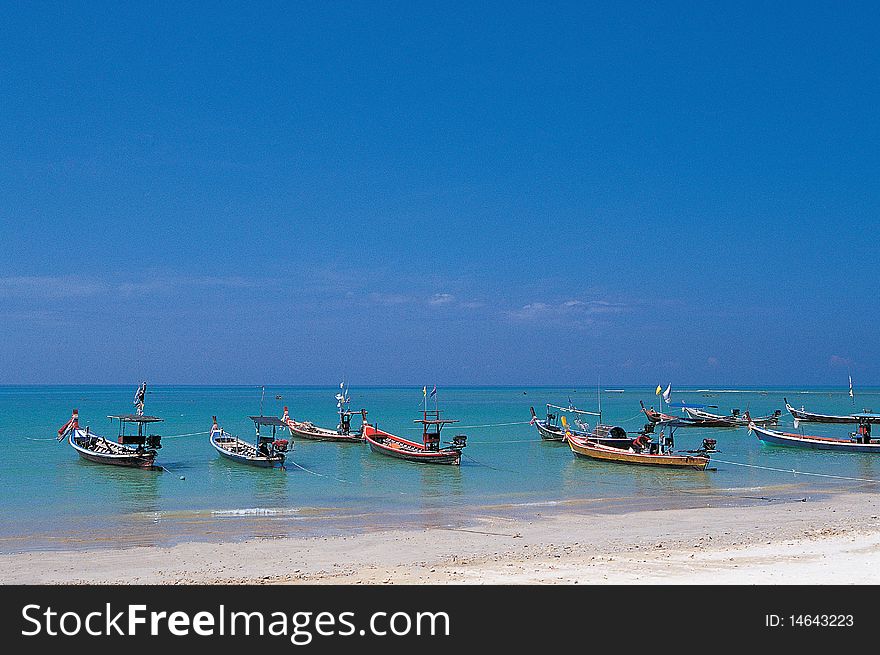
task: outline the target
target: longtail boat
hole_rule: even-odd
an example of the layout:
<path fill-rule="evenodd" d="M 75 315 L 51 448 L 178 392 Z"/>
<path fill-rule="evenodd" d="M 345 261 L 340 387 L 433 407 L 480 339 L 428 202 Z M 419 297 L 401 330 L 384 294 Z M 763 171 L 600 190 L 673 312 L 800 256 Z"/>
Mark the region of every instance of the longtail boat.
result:
<path fill-rule="evenodd" d="M 222 457 L 239 463 L 266 468 L 279 466 L 283 469 L 286 454 L 292 447 L 288 440 L 276 438 L 276 429 L 288 427 L 276 416 L 254 416 L 248 417 L 254 422 L 256 433 L 255 442 L 249 442 L 222 429 L 219 425 L 215 415 L 210 434 L 210 443 Z M 260 427 L 272 427 L 271 436 L 262 434 Z"/>
<path fill-rule="evenodd" d="M 802 422 L 832 423 L 835 424 L 853 424 L 858 423 L 858 419 L 853 415 L 829 415 L 810 412 L 806 411 L 803 407 L 799 410 L 794 408 L 788 403 L 787 398 L 784 399 L 785 406 L 795 420 L 796 424 Z"/>
<path fill-rule="evenodd" d="M 677 421 L 680 417 L 663 413 L 655 410 L 653 407 L 649 409 L 645 407 L 644 403 L 640 400 L 641 411 L 645 414 L 649 421 L 653 423 L 657 423 L 665 421 Z"/>
<path fill-rule="evenodd" d="M 843 452 L 874 453 L 880 453 L 880 439 L 871 438 L 871 422 L 860 423 L 859 430 L 848 438 L 840 438 L 781 432 L 752 424 L 748 426 L 750 432 L 754 432 L 761 442 L 772 445 L 818 450 L 827 450 Z M 865 417 L 880 419 L 880 415 L 866 413 Z"/>
<path fill-rule="evenodd" d="M 714 451 L 715 440 L 704 439 L 703 449 L 692 454 L 675 454 L 672 450 L 672 435 L 665 437 L 661 434 L 659 442 L 652 442 L 648 429 L 634 437 L 629 436 L 622 427 L 612 427 L 605 435 L 599 434 L 587 437 L 566 432 L 566 440 L 571 450 L 576 456 L 596 460 L 624 464 L 670 468 L 704 470 L 709 463 L 709 453 Z M 654 424 L 648 424 L 651 429 Z"/>
<path fill-rule="evenodd" d="M 353 412 L 350 408 L 350 398 L 344 384 L 339 386 L 343 391 L 336 395 L 339 422 L 335 430 L 316 426 L 308 421 L 297 421 L 289 416 L 288 407 L 284 407 L 284 412 L 281 420 L 286 424 L 292 436 L 310 440 L 349 443 L 360 443 L 364 441 L 363 431 L 367 413 L 365 409 Z M 361 414 L 362 420 L 360 428 L 353 432 L 351 426 L 352 416 Z"/>
<path fill-rule="evenodd" d="M 751 421 L 757 425 L 777 425 L 781 414 L 781 410 L 775 410 L 773 414 L 757 417 L 751 417 L 748 411 L 742 413 L 737 409 L 733 409 L 729 415 L 719 415 L 691 407 L 683 407 L 683 411 L 687 413 L 690 418 L 697 419 L 706 422 L 717 422 L 718 425 L 711 426 L 703 425 L 703 427 L 727 427 L 728 425 L 739 426 L 747 426 Z"/>
<path fill-rule="evenodd" d="M 163 421 L 159 417 L 143 415 L 144 400 L 146 393 L 146 382 L 138 388 L 134 403 L 137 409 L 135 414 L 112 415 L 107 418 L 118 421 L 119 427 L 115 441 L 110 440 L 91 431 L 90 427 L 80 428 L 78 410 L 74 408 L 70 420 L 58 430 L 58 441 L 67 440 L 71 447 L 84 459 L 97 463 L 145 469 L 155 468 L 154 462 L 161 447 L 161 435 L 145 434 L 144 426 Z M 136 434 L 126 433 L 126 426 L 136 426 Z"/>
<path fill-rule="evenodd" d="M 427 410 L 427 395 L 425 390 L 425 407 L 422 418 L 413 421 L 422 425 L 422 444 L 386 432 L 371 424 L 364 423 L 363 434 L 372 451 L 381 454 L 412 462 L 451 465 L 460 465 L 462 448 L 466 447 L 467 437 L 463 435 L 455 435 L 452 442 L 443 447 L 441 443 L 441 432 L 446 425 L 457 423 L 457 420 L 441 418 L 439 409 Z M 432 396 L 437 392 L 435 387 Z"/>
<path fill-rule="evenodd" d="M 601 423 L 601 413 L 581 410 L 572 406 L 565 407 L 547 404 L 546 419 L 538 419 L 534 407 L 530 407 L 531 417 L 530 424 L 535 426 L 542 441 L 565 442 L 565 431 L 559 422 L 563 412 L 574 414 L 581 431 L 569 428 L 572 433 L 578 435 L 589 435 L 589 426 L 581 422 L 580 416 L 585 415 L 598 416 Z M 550 410 L 558 410 L 554 413 Z"/>

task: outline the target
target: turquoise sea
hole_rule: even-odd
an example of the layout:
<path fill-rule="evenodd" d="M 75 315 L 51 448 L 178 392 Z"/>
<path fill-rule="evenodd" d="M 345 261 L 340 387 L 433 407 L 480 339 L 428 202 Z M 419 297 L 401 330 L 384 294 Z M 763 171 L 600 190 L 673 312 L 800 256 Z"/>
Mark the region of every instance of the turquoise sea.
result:
<path fill-rule="evenodd" d="M 162 417 L 163 447 L 157 460 L 164 471 L 131 470 L 82 461 L 67 443 L 55 441 L 56 430 L 68 420 L 73 407 L 79 408 L 81 425 L 107 437 L 117 433 L 107 414 L 130 413 L 136 384 L 125 386 L 3 386 L 0 395 L 0 551 L 152 544 L 265 536 L 334 534 L 399 526 L 462 526 L 481 516 L 530 516 L 557 511 L 616 511 L 628 507 L 735 505 L 797 500 L 843 491 L 876 491 L 880 473 L 880 459 L 868 454 L 814 452 L 763 445 L 745 429 L 681 429 L 676 432 L 677 449 L 697 448 L 704 437 L 716 438 L 721 452 L 713 456 L 713 469 L 704 472 L 655 470 L 576 459 L 564 444 L 542 442 L 528 422 L 530 405 L 542 416 L 547 402 L 595 410 L 598 403 L 596 388 L 475 387 L 439 388 L 438 399 L 445 416 L 461 420 L 445 436 L 461 432 L 469 436 L 461 467 L 427 466 L 393 460 L 371 452 L 366 445 L 296 441 L 286 470 L 250 468 L 220 459 L 207 440 L 213 414 L 225 429 L 246 437 L 254 432 L 248 416 L 259 413 L 261 391 L 255 387 L 150 386 L 145 412 Z M 717 414 L 736 408 L 760 415 L 784 408 L 783 395 L 795 406 L 822 413 L 846 413 L 866 408 L 880 409 L 880 389 L 859 390 L 853 405 L 845 389 L 773 389 L 674 390 L 673 401 L 718 406 Z M 386 431 L 418 438 L 416 419 L 423 399 L 421 387 L 361 388 L 350 388 L 353 408 L 366 407 L 370 420 Z M 264 413 L 277 415 L 287 404 L 293 417 L 328 427 L 336 427 L 336 387 L 266 387 Z M 627 388 L 622 392 L 601 394 L 604 421 L 635 431 L 645 422 L 638 404 L 658 406 L 652 388 Z M 808 433 L 844 436 L 855 426 L 807 425 Z M 784 412 L 782 426 L 792 427 L 791 417 Z"/>

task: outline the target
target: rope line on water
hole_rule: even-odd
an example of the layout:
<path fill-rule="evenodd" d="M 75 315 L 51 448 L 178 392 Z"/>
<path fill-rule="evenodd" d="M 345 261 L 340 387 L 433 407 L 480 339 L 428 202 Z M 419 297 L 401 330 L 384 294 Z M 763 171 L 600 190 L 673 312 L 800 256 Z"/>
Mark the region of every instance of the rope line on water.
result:
<path fill-rule="evenodd" d="M 203 431 L 197 432 L 173 435 L 163 435 L 162 438 L 167 439 L 185 437 L 202 435 L 206 435 L 210 433 L 209 431 Z M 41 438 L 25 437 L 25 439 L 33 441 L 60 441 L 55 438 Z"/>
<path fill-rule="evenodd" d="M 511 473 L 513 474 L 520 475 L 522 471 L 514 471 L 514 470 L 496 467 L 479 461 L 468 455 L 462 452 L 462 457 L 472 462 L 477 465 L 486 467 L 493 470 Z"/>
<path fill-rule="evenodd" d="M 712 458 L 710 462 L 714 462 L 750 468 L 800 475 L 829 478 L 870 483 L 880 483 L 880 480 L 842 476 L 830 474 L 825 474 L 812 472 L 800 471 L 793 469 L 786 469 L 749 464 L 716 459 Z"/>
<path fill-rule="evenodd" d="M 540 439 L 509 440 L 495 441 L 488 441 L 473 440 L 469 439 L 467 444 L 481 444 L 492 445 L 496 444 L 519 443 L 538 443 L 544 440 Z"/>
<path fill-rule="evenodd" d="M 318 477 L 334 479 L 335 480 L 347 484 L 354 484 L 354 483 L 344 479 L 336 478 L 333 476 L 329 476 L 309 469 L 299 464 L 293 460 L 289 460 L 287 463 L 293 464 L 296 468 Z"/>
<path fill-rule="evenodd" d="M 291 464 L 295 467 L 305 472 L 321 478 L 330 479 L 347 484 L 355 484 L 354 482 L 346 480 L 332 476 L 329 476 L 307 468 L 299 464 L 295 460 L 290 460 L 285 463 Z M 408 495 L 406 492 L 398 491 L 399 494 L 404 495 Z"/>
<path fill-rule="evenodd" d="M 177 438 L 210 434 L 210 431 L 200 431 L 202 432 L 184 433 L 186 434 L 168 435 L 162 436 L 163 439 Z"/>
<path fill-rule="evenodd" d="M 469 429 L 491 427 L 497 427 L 519 425 L 525 425 L 530 423 L 532 421 L 522 421 L 518 422 L 514 422 L 500 423 L 491 424 L 469 425 L 457 426 L 457 429 Z"/>

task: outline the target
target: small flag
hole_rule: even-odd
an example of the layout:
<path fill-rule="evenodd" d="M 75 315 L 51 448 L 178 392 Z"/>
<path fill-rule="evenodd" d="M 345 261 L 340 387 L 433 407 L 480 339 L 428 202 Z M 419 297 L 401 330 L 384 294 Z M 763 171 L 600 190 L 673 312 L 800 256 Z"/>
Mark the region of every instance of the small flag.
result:
<path fill-rule="evenodd" d="M 437 389 L 436 385 L 434 385 L 432 390 L 430 394 L 431 397 L 433 397 L 436 395 Z"/>
<path fill-rule="evenodd" d="M 662 386 L 660 385 L 658 385 L 655 392 L 655 395 L 661 395 L 662 391 Z"/>
<path fill-rule="evenodd" d="M 146 382 L 143 382 L 139 387 L 135 395 L 133 403 L 137 411 L 137 415 L 142 415 L 144 407 L 144 403 L 146 388 Z"/>
<path fill-rule="evenodd" d="M 851 374 L 849 377 L 849 396 L 854 399 L 854 394 L 852 381 Z"/>
<path fill-rule="evenodd" d="M 423 388 L 423 396 L 427 397 L 427 389 L 425 385 Z"/>
<path fill-rule="evenodd" d="M 671 394 L 671 382 L 663 393 L 663 400 L 668 403 L 669 403 Z"/>

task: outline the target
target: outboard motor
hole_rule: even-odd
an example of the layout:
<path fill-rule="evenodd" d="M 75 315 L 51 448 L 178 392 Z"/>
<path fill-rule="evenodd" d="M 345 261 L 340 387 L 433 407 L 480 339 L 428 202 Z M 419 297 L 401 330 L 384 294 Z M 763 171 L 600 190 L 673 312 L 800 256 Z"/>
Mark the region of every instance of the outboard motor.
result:
<path fill-rule="evenodd" d="M 273 442 L 273 448 L 275 452 L 283 453 L 288 451 L 289 445 L 289 441 L 285 439 L 278 439 Z"/>
<path fill-rule="evenodd" d="M 702 444 L 701 451 L 708 453 L 712 452 L 716 452 L 717 439 L 704 438 Z"/>
<path fill-rule="evenodd" d="M 455 435 L 452 442 L 451 447 L 454 449 L 460 450 L 467 446 L 467 435 Z"/>
<path fill-rule="evenodd" d="M 146 437 L 145 445 L 148 449 L 152 449 L 156 450 L 161 449 L 161 436 L 151 434 Z"/>

